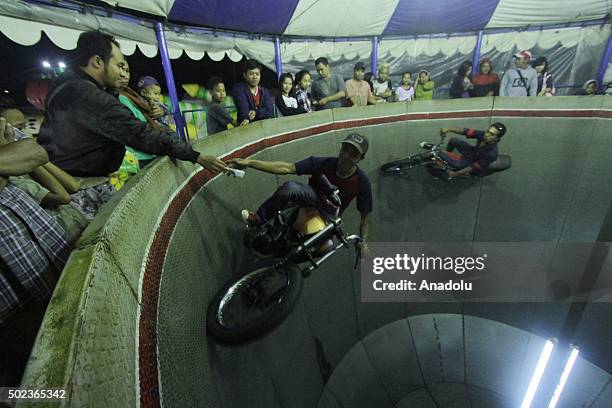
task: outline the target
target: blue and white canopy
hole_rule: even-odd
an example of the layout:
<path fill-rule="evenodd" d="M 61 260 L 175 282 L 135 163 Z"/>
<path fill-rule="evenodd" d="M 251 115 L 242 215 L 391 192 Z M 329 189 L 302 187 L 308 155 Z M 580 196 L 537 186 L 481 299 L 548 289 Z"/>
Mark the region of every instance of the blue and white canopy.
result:
<path fill-rule="evenodd" d="M 477 31 L 483 29 L 517 27 L 593 20 L 603 18 L 611 11 L 612 3 L 607 0 L 377 0 L 201 0 L 103 0 L 112 5 L 165 17 L 171 22 L 246 32 L 288 36 L 329 37 L 384 36 L 410 35 Z"/>
<path fill-rule="evenodd" d="M 101 9 L 100 2 L 72 0 L 0 0 L 0 31 L 13 41 L 25 45 L 34 45 L 39 41 L 43 32 L 58 46 L 66 50 L 75 49 L 78 36 L 83 30 L 100 29 L 114 35 L 120 43 L 123 54 L 130 55 L 137 49 L 150 58 L 159 53 L 151 16 L 166 20 L 166 38 L 171 59 L 185 55 L 197 61 L 207 55 L 214 60 L 221 60 L 225 55 L 235 62 L 245 57 L 256 59 L 275 71 L 274 37 L 279 37 L 284 71 L 293 72 L 305 68 L 311 69 L 315 57 L 326 56 L 333 63 L 335 72 L 351 77 L 353 64 L 358 60 L 366 62 L 372 57 L 373 37 L 378 37 L 377 58 L 391 64 L 393 73 L 428 68 L 441 84 L 449 82 L 456 67 L 462 60 L 470 59 L 476 44 L 476 32 L 484 30 L 480 51 L 482 55 L 490 56 L 499 71 L 510 65 L 512 52 L 528 48 L 538 55 L 547 55 L 555 67 L 556 79 L 575 84 L 594 76 L 610 37 L 610 14 L 612 10 L 612 0 L 295 0 L 101 0 L 109 6 Z M 91 2 L 94 7 L 83 7 Z"/>

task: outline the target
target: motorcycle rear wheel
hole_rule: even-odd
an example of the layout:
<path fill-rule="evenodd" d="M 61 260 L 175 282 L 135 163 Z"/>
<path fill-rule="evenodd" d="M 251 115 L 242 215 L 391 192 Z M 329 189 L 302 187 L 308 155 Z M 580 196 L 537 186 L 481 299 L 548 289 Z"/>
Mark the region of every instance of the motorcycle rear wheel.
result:
<path fill-rule="evenodd" d="M 300 269 L 296 264 L 289 262 L 277 267 L 278 259 L 270 259 L 256 264 L 254 270 L 241 277 L 232 280 L 219 289 L 208 307 L 206 324 L 208 333 L 218 344 L 233 346 L 248 343 L 264 336 L 281 324 L 291 312 L 298 300 L 303 286 L 303 276 Z"/>

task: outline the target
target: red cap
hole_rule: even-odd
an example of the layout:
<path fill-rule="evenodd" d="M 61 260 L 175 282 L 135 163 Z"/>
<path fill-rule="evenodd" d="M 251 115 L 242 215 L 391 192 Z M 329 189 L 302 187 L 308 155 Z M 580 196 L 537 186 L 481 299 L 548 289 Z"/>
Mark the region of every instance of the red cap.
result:
<path fill-rule="evenodd" d="M 523 50 L 514 54 L 514 57 L 520 58 L 524 58 L 531 59 L 532 57 L 532 56 L 531 52 L 527 50 Z"/>

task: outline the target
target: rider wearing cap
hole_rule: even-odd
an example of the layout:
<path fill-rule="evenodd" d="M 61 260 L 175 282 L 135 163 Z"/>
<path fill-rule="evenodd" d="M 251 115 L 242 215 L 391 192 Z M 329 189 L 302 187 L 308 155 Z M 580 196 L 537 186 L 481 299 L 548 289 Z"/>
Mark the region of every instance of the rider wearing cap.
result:
<path fill-rule="evenodd" d="M 353 132 L 343 140 L 338 157 L 320 157 L 312 156 L 296 163 L 276 162 L 237 158 L 230 161 L 233 167 L 240 168 L 248 167 L 269 173 L 283 175 L 287 174 L 310 175 L 309 185 L 293 181 L 286 182 L 277 189 L 274 194 L 261 205 L 256 214 L 243 209 L 243 220 L 258 224 L 265 222 L 278 211 L 286 208 L 291 204 L 296 204 L 301 207 L 315 207 L 319 209 L 321 215 L 329 219 L 332 215 L 330 210 L 326 208 L 318 193 L 319 189 L 318 185 L 319 175 L 325 175 L 331 184 L 338 188 L 341 201 L 340 215 L 356 196 L 357 209 L 361 213 L 360 236 L 366 241 L 369 229 L 369 215 L 372 210 L 372 200 L 371 185 L 368 177 L 364 171 L 358 167 L 358 162 L 364 158 L 368 148 L 368 140 L 363 136 Z M 365 249 L 364 243 L 361 251 Z"/>
<path fill-rule="evenodd" d="M 474 146 L 458 138 L 451 138 L 447 145 L 446 151 L 440 152 L 440 156 L 455 170 L 448 170 L 448 177 L 454 177 L 461 176 L 470 172 L 483 170 L 496 160 L 498 155 L 497 144 L 506 132 L 506 128 L 504 124 L 497 122 L 491 125 L 486 131 L 464 128 L 441 128 L 440 132 L 445 135 L 450 132 L 478 140 Z M 422 147 L 428 147 L 422 143 Z M 453 151 L 457 149 L 457 153 Z"/>

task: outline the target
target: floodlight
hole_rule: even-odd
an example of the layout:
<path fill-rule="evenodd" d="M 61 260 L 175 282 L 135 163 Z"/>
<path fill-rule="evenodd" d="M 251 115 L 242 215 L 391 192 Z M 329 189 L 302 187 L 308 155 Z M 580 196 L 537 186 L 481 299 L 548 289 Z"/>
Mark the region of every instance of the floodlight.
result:
<path fill-rule="evenodd" d="M 534 372 L 531 379 L 526 393 L 520 408 L 530 408 L 541 380 L 546 367 L 549 361 L 552 352 L 554 347 L 554 343 L 550 340 L 546 340 L 546 341 L 537 364 Z"/>
<path fill-rule="evenodd" d="M 548 408 L 555 408 L 569 376 L 579 353 L 579 349 L 574 346 L 570 346 L 571 350 L 570 354 L 567 360 L 558 384 L 548 405 Z"/>

